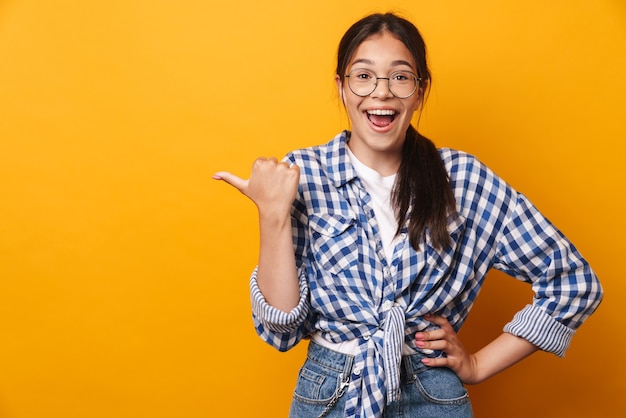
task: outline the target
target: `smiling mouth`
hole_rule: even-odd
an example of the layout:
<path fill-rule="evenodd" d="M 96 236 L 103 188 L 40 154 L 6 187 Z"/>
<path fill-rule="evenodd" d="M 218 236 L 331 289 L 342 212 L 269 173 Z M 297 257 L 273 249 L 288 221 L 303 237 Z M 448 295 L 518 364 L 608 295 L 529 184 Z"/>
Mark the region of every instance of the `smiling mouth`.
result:
<path fill-rule="evenodd" d="M 366 113 L 368 120 L 373 124 L 378 127 L 385 127 L 389 125 L 394 121 L 396 112 L 391 109 L 374 109 L 372 110 L 367 110 Z"/>

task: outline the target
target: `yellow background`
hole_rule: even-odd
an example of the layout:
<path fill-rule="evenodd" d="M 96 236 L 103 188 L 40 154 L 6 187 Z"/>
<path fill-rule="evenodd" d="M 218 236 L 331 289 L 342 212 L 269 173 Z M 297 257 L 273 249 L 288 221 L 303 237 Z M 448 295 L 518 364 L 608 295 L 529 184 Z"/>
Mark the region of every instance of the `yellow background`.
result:
<path fill-rule="evenodd" d="M 304 355 L 305 343 L 282 355 L 257 338 L 250 319 L 247 278 L 256 261 L 258 243 L 255 207 L 236 191 L 210 177 L 222 168 L 247 177 L 252 159 L 324 142 L 348 125 L 333 86 L 334 54 L 340 37 L 350 24 L 368 12 L 394 10 L 415 21 L 427 41 L 435 83 L 419 127 L 440 146 L 457 147 L 475 154 L 526 195 L 574 241 L 599 274 L 606 291 L 605 303 L 577 334 L 565 360 L 542 353 L 478 386 L 470 387 L 477 417 L 623 417 L 626 386 L 624 313 L 624 156 L 626 136 L 626 6 L 622 0 L 440 1 L 321 1 L 107 0 L 0 0 L 0 418 L 286 417 L 296 374 Z M 472 351 L 490 340 L 532 295 L 526 286 L 494 272 L 461 335 Z"/>

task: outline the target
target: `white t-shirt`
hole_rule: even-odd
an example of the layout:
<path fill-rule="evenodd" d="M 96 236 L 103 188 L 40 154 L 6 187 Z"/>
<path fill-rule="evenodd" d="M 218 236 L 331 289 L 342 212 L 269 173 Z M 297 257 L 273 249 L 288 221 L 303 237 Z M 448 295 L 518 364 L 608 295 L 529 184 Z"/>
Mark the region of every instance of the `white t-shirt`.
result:
<path fill-rule="evenodd" d="M 395 242 L 394 238 L 398 225 L 391 203 L 391 192 L 397 175 L 383 176 L 374 170 L 360 162 L 352 152 L 348 146 L 347 149 L 349 157 L 359 177 L 363 183 L 372 200 L 372 204 L 376 219 L 377 219 L 385 256 L 389 264 L 392 258 Z"/>

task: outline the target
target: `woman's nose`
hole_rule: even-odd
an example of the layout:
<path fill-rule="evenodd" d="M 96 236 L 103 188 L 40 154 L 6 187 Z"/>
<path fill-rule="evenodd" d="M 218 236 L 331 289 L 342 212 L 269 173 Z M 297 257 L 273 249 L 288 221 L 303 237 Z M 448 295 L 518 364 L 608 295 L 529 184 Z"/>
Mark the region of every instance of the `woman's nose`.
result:
<path fill-rule="evenodd" d="M 388 78 L 378 78 L 374 91 L 371 94 L 371 96 L 381 98 L 388 98 L 393 96 L 389 88 L 389 82 Z"/>

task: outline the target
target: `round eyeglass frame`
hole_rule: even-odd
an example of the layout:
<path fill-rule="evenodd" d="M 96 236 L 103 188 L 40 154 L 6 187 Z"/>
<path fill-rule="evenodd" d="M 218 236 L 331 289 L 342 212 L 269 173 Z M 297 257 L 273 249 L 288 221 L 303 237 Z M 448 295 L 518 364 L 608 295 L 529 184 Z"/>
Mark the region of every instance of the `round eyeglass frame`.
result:
<path fill-rule="evenodd" d="M 346 78 L 348 78 L 348 85 L 351 91 L 356 95 L 360 97 L 366 97 L 370 95 L 375 91 L 378 86 L 378 80 L 387 80 L 387 85 L 388 89 L 394 97 L 401 99 L 410 98 L 417 90 L 421 83 L 422 79 L 413 73 L 409 71 L 402 70 L 393 72 L 387 77 L 378 77 L 376 73 L 373 71 L 361 68 L 355 68 L 350 73 L 345 75 Z M 391 80 L 396 73 L 410 74 L 414 78 L 415 84 L 414 88 L 410 94 L 404 96 L 400 96 L 394 93 L 391 86 Z M 366 94 L 362 94 L 355 92 L 350 82 L 351 77 L 354 73 L 359 71 L 364 71 L 373 74 L 375 80 L 372 88 L 370 92 Z"/>

